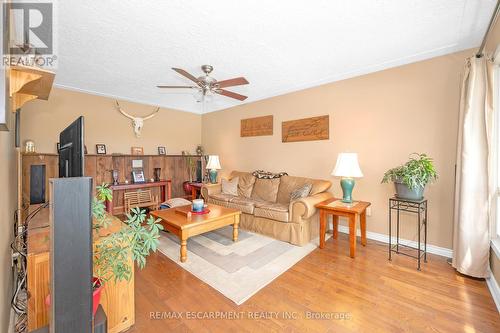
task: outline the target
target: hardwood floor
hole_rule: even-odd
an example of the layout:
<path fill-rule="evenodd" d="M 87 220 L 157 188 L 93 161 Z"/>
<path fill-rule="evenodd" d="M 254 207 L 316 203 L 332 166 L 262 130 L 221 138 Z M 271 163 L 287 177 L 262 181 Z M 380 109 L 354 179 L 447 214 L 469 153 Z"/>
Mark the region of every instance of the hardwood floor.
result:
<path fill-rule="evenodd" d="M 239 307 L 218 292 L 183 269 L 160 253 L 151 256 L 145 269 L 136 271 L 136 325 L 127 332 L 363 332 L 500 332 L 500 317 L 485 281 L 468 278 L 455 273 L 443 257 L 430 255 L 421 272 L 417 271 L 415 261 L 405 256 L 396 256 L 391 263 L 387 259 L 387 245 L 368 240 L 367 247 L 359 246 L 355 260 L 348 256 L 349 246 L 347 234 L 340 234 L 337 242 L 330 238 L 322 251 L 318 248 Z M 195 319 L 196 316 L 239 315 L 241 319 Z M 338 315 L 346 313 L 348 319 L 329 319 L 324 317 Z M 322 315 L 324 319 L 307 319 L 313 316 Z M 152 311 L 157 318 L 151 319 Z"/>

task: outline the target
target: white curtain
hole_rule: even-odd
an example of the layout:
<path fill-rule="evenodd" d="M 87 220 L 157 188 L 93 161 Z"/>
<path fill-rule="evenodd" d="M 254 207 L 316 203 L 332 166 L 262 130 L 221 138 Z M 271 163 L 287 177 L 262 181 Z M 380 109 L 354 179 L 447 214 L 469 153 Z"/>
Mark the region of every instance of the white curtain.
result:
<path fill-rule="evenodd" d="M 492 142 L 491 138 L 493 127 L 492 87 L 493 77 L 493 64 L 484 56 L 480 58 L 474 56 L 466 60 L 461 92 L 456 178 L 454 224 L 453 255 L 452 264 L 460 273 L 475 277 L 484 278 L 488 276 L 490 239 L 490 205 L 493 195 L 494 188 L 492 184 L 493 174 L 492 166 L 493 155 L 491 150 Z"/>

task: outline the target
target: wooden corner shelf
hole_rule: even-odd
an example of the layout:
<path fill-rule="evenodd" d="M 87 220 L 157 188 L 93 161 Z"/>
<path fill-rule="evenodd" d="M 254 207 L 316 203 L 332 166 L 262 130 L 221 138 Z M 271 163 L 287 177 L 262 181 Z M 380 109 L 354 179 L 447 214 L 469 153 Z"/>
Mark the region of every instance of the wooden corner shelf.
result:
<path fill-rule="evenodd" d="M 36 99 L 48 100 L 52 87 L 55 76 L 53 72 L 34 67 L 14 66 L 9 68 L 10 85 L 11 111 L 14 112 L 20 108 L 27 102 Z"/>

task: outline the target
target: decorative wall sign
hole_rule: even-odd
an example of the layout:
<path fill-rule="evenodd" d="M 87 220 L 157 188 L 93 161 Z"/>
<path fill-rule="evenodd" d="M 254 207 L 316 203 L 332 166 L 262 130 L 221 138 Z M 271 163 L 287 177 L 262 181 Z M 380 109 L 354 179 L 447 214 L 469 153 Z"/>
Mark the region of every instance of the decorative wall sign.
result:
<path fill-rule="evenodd" d="M 245 137 L 260 136 L 273 135 L 273 115 L 258 117 L 254 118 L 242 119 L 241 122 L 241 127 L 240 136 Z"/>
<path fill-rule="evenodd" d="M 315 140 L 329 140 L 329 115 L 314 117 L 290 121 L 282 122 L 282 142 L 314 141 Z"/>

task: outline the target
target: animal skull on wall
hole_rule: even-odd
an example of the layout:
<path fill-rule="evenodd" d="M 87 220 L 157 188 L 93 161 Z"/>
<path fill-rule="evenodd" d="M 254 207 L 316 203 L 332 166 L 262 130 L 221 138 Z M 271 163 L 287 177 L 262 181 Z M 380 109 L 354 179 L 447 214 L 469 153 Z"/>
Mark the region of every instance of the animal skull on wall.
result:
<path fill-rule="evenodd" d="M 141 135 L 141 131 L 144 125 L 144 121 L 150 119 L 155 116 L 158 111 L 159 111 L 160 107 L 157 108 L 154 112 L 147 116 L 143 117 L 135 117 L 129 114 L 122 110 L 118 102 L 119 101 L 115 101 L 118 109 L 123 115 L 132 120 L 132 124 L 134 128 L 135 135 L 139 138 Z"/>

